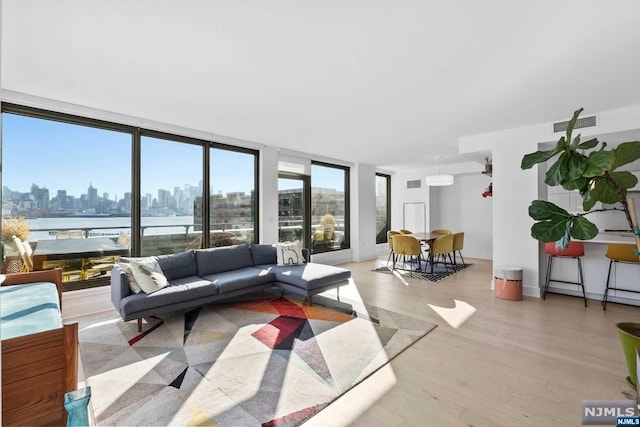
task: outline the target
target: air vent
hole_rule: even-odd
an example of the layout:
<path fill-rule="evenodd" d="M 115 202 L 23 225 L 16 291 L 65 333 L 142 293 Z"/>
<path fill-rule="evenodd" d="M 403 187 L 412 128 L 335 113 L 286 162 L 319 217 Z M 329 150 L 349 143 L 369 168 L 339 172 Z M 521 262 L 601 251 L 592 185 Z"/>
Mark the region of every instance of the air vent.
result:
<path fill-rule="evenodd" d="M 583 128 L 588 127 L 592 127 L 597 125 L 596 120 L 596 116 L 589 116 L 591 117 L 579 118 L 576 122 L 574 128 L 575 129 Z M 553 128 L 554 126 L 554 133 L 559 132 L 565 132 L 568 127 L 569 121 L 563 121 L 565 122 L 554 123 Z"/>
<path fill-rule="evenodd" d="M 410 180 L 408 181 L 407 182 L 407 187 L 408 189 L 415 188 L 421 188 L 421 180 Z"/>

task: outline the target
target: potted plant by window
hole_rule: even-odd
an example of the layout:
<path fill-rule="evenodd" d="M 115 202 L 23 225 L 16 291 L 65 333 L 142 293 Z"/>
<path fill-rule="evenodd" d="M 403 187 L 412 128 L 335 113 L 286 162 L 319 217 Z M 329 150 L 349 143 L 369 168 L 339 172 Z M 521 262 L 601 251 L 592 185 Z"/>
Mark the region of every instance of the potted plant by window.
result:
<path fill-rule="evenodd" d="M 557 157 L 555 161 L 548 169 L 545 176 L 545 183 L 550 186 L 561 186 L 567 190 L 578 190 L 582 198 L 584 213 L 570 213 L 550 202 L 541 200 L 534 200 L 529 207 L 529 216 L 536 221 L 531 228 L 531 236 L 542 242 L 556 242 L 556 247 L 565 249 L 571 239 L 590 240 L 598 234 L 599 229 L 585 217 L 590 213 L 607 211 L 624 213 L 630 229 L 636 234 L 636 255 L 640 255 L 640 231 L 633 199 L 627 198 L 627 190 L 635 186 L 638 180 L 631 172 L 619 170 L 620 167 L 640 159 L 640 141 L 625 142 L 612 149 L 608 149 L 605 142 L 601 143 L 595 138 L 582 142 L 579 135 L 572 139 L 572 134 L 577 120 L 583 109 L 575 111 L 567 126 L 566 135 L 561 137 L 553 149 L 545 151 L 537 151 L 524 156 L 521 163 L 521 169 L 528 169 L 539 163 L 546 162 Z M 637 383 L 636 364 L 636 348 L 640 348 L 640 323 L 624 322 L 616 325 L 623 345 L 629 371 L 628 381 L 635 387 Z M 593 209 L 598 201 L 611 206 Z"/>
<path fill-rule="evenodd" d="M 5 254 L 6 260 L 3 267 L 4 273 L 19 273 L 22 268 L 22 259 L 18 249 L 13 239 L 14 236 L 19 238 L 20 240 L 25 241 L 28 239 L 29 227 L 24 217 L 7 218 L 2 218 L 2 240 L 5 250 Z"/>

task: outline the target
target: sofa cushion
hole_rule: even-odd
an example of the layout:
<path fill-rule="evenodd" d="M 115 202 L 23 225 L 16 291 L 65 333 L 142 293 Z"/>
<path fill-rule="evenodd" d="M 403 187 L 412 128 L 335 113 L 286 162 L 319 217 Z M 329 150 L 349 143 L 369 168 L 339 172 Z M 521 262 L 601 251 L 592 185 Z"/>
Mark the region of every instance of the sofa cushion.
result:
<path fill-rule="evenodd" d="M 131 295 L 121 300 L 120 303 L 122 313 L 132 313 L 198 299 L 205 297 L 218 295 L 218 288 L 209 281 L 196 276 L 192 276 L 171 281 L 168 286 L 151 294 L 140 293 Z"/>
<path fill-rule="evenodd" d="M 262 268 L 268 271 L 275 273 L 277 281 L 297 287 L 309 291 L 346 280 L 351 277 L 351 271 L 343 268 L 327 265 L 310 263 L 302 265 L 279 266 L 275 265 L 271 266 L 263 266 Z"/>
<path fill-rule="evenodd" d="M 195 252 L 198 276 L 203 277 L 212 274 L 244 268 L 253 266 L 253 261 L 250 249 L 246 243 L 240 245 L 199 250 Z"/>
<path fill-rule="evenodd" d="M 275 245 L 261 244 L 252 244 L 250 247 L 252 255 L 254 265 L 272 264 L 276 264 L 277 260 L 276 248 Z"/>
<path fill-rule="evenodd" d="M 156 256 L 156 259 L 166 278 L 170 281 L 178 278 L 194 276 L 198 275 L 195 254 L 193 250 L 172 254 Z"/>
<path fill-rule="evenodd" d="M 260 269 L 252 267 L 246 267 L 235 270 L 217 273 L 204 276 L 202 278 L 211 282 L 218 287 L 220 294 L 228 293 L 257 286 L 275 282 L 276 276 L 272 273 L 265 269 Z"/>

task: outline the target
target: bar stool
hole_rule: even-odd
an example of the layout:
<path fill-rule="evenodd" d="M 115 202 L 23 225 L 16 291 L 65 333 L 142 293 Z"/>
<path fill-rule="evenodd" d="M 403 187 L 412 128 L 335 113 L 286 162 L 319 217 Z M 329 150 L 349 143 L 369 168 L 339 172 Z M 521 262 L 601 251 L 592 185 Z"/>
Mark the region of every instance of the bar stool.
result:
<path fill-rule="evenodd" d="M 624 263 L 640 265 L 639 257 L 635 254 L 634 249 L 636 249 L 636 244 L 626 244 L 610 243 L 607 247 L 606 257 L 610 259 L 609 269 L 608 272 L 606 286 L 602 302 L 603 310 L 606 310 L 607 299 L 609 290 L 618 290 L 628 292 L 640 293 L 640 290 L 636 290 L 613 287 L 609 287 L 611 272 L 611 268 L 614 262 L 617 263 Z"/>
<path fill-rule="evenodd" d="M 571 284 L 575 284 L 581 286 L 584 300 L 585 307 L 587 307 L 587 300 L 584 285 L 583 272 L 581 262 L 581 257 L 584 256 L 584 245 L 582 242 L 570 241 L 569 244 L 565 250 L 556 249 L 555 242 L 551 242 L 545 243 L 545 253 L 549 255 L 545 284 L 543 291 L 543 299 L 546 299 L 546 294 L 548 291 L 549 283 L 554 282 Z M 553 279 L 551 276 L 554 258 L 568 258 L 577 259 L 578 265 L 578 269 L 579 281 L 577 282 Z"/>

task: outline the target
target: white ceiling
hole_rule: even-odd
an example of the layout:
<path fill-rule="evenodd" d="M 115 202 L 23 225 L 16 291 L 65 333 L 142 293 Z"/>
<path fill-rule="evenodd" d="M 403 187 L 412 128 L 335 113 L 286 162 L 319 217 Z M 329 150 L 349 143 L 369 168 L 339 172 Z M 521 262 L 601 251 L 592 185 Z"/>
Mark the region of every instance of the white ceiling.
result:
<path fill-rule="evenodd" d="M 565 0 L 561 1 L 469 0 L 325 0 L 321 1 L 161 0 L 2 0 L 1 88 L 69 102 L 273 146 L 385 167 L 437 164 L 437 155 L 443 155 L 442 164 L 466 160 L 456 156 L 459 137 L 569 118 L 579 106 L 592 113 L 640 104 L 640 0 Z"/>

